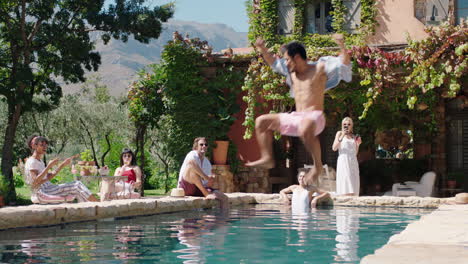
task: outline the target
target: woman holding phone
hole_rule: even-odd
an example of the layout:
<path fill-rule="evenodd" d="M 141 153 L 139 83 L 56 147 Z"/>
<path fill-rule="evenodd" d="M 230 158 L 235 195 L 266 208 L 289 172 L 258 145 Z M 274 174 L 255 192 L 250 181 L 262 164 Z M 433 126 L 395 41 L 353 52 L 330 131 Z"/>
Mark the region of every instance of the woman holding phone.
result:
<path fill-rule="evenodd" d="M 337 195 L 359 196 L 360 183 L 359 166 L 357 159 L 357 154 L 362 141 L 359 135 L 353 135 L 353 120 L 349 117 L 345 117 L 342 121 L 342 130 L 337 132 L 332 148 L 335 151 L 339 151 L 337 163 L 336 191 Z"/>

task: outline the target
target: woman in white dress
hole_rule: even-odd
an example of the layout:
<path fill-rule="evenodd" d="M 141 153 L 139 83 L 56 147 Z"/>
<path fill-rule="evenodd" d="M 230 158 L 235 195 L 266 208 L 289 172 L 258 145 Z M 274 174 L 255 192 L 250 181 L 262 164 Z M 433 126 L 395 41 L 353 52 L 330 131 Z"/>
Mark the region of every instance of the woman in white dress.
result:
<path fill-rule="evenodd" d="M 349 117 L 345 117 L 342 121 L 342 130 L 337 132 L 332 148 L 335 151 L 339 150 L 339 154 L 337 162 L 336 183 L 336 195 L 342 195 L 359 196 L 360 181 L 359 170 L 359 165 L 357 159 L 357 155 L 361 142 L 361 138 L 357 135 L 353 135 L 353 120 Z"/>

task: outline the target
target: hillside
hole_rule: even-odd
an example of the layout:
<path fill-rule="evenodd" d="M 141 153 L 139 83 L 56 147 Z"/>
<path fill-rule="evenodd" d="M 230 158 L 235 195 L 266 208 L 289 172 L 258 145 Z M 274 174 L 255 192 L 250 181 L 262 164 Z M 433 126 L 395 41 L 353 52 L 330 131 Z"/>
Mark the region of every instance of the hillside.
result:
<path fill-rule="evenodd" d="M 102 78 L 102 82 L 108 86 L 112 95 L 116 96 L 125 92 L 128 86 L 136 77 L 136 73 L 145 66 L 159 61 L 161 52 L 163 47 L 172 37 L 173 32 L 177 31 L 182 35 L 189 34 L 190 38 L 198 37 L 203 40 L 207 40 L 211 46 L 213 46 L 215 52 L 230 47 L 243 47 L 247 46 L 247 33 L 240 33 L 223 24 L 205 24 L 194 22 L 172 20 L 165 24 L 164 29 L 159 38 L 147 44 L 140 43 L 134 39 L 130 38 L 127 43 L 117 40 L 111 40 L 106 46 L 99 40 L 96 45 L 96 49 L 101 55 L 102 62 L 98 72 L 93 72 L 88 74 L 97 74 Z M 81 84 L 75 84 L 71 85 L 63 85 L 64 93 L 71 93 L 78 90 Z"/>

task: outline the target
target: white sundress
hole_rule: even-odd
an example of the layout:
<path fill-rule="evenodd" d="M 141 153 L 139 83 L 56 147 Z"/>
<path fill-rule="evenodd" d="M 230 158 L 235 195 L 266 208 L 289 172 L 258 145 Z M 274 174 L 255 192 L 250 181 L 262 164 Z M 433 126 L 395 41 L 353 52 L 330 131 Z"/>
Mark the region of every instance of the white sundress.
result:
<path fill-rule="evenodd" d="M 345 136 L 342 141 L 339 148 L 339 154 L 337 162 L 336 181 L 336 191 L 337 195 L 342 195 L 350 193 L 353 193 L 358 196 L 360 187 L 359 165 L 357 159 L 357 154 L 356 143 L 354 139 L 350 139 Z"/>

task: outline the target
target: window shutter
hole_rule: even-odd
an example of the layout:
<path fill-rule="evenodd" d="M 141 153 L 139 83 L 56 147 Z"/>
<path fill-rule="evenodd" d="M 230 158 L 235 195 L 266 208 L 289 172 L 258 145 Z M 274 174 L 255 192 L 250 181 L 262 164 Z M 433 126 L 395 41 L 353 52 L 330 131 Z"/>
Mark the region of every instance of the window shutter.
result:
<path fill-rule="evenodd" d="M 293 5 L 292 0 L 280 0 L 279 3 L 279 26 L 278 30 L 280 35 L 283 35 L 292 34 L 293 30 L 293 26 L 295 9 Z"/>
<path fill-rule="evenodd" d="M 360 24 L 361 8 L 361 4 L 359 0 L 344 0 L 343 3 L 347 9 L 347 12 L 345 18 L 345 24 L 344 26 L 346 31 L 350 33 L 355 33 Z"/>

